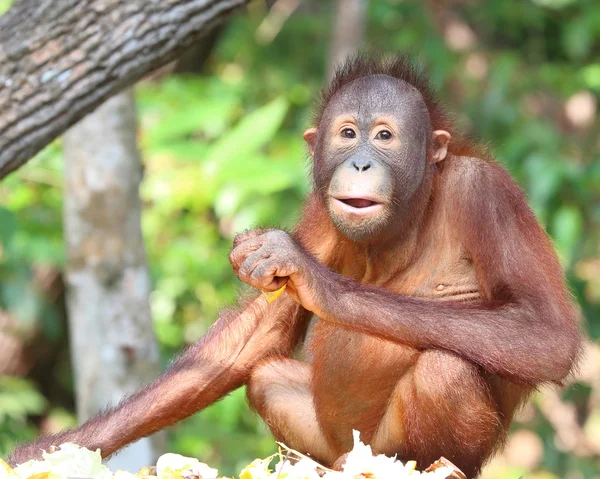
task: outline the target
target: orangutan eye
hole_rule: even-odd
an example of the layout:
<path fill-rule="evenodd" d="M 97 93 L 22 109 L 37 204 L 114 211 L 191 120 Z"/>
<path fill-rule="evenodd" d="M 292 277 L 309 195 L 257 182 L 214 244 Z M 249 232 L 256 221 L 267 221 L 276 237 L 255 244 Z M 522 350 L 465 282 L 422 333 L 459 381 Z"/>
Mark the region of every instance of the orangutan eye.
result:
<path fill-rule="evenodd" d="M 376 135 L 375 139 L 382 140 L 386 141 L 391 139 L 392 135 L 390 131 L 386 130 L 382 130 Z"/>
<path fill-rule="evenodd" d="M 350 128 L 346 128 L 341 131 L 341 135 L 342 137 L 351 139 L 356 138 L 356 134 L 354 130 Z"/>

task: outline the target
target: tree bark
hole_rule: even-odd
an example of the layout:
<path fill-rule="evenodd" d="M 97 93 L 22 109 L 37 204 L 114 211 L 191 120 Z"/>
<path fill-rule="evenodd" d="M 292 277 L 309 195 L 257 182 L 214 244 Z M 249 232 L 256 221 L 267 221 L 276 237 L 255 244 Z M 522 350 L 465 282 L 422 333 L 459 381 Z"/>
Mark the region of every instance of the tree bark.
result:
<path fill-rule="evenodd" d="M 174 59 L 187 48 L 249 0 L 17 0 L 10 10 L 0 17 L 0 179 L 26 162 L 38 151 L 111 96 L 131 85 L 146 74 Z"/>
<path fill-rule="evenodd" d="M 136 391 L 159 375 L 159 355 L 149 307 L 150 281 L 140 224 L 141 206 L 138 190 L 142 175 L 142 167 L 136 143 L 135 106 L 131 90 L 115 96 L 68 131 L 64 137 L 65 169 L 65 199 L 64 214 L 68 259 L 66 275 L 68 312 L 71 340 L 72 361 L 75 374 L 77 412 L 81 423 L 109 405 L 114 405 L 126 395 Z M 164 452 L 164 438 L 159 437 L 142 439 L 111 460 L 113 468 L 136 470 L 145 465 L 154 464 L 159 454 Z"/>
<path fill-rule="evenodd" d="M 335 18 L 335 22 L 328 64 L 328 81 L 332 79 L 337 67 L 344 62 L 349 55 L 356 53 L 359 49 L 364 38 L 368 0 L 337 0 Z"/>

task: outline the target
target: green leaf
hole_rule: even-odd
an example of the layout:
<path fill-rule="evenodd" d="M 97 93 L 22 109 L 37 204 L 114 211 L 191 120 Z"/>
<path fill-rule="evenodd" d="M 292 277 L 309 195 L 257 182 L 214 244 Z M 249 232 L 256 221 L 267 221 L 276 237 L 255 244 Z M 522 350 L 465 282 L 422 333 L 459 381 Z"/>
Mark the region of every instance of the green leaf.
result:
<path fill-rule="evenodd" d="M 549 203 L 552 197 L 557 194 L 561 186 L 562 174 L 562 164 L 558 161 L 554 161 L 550 158 L 541 154 L 533 153 L 527 157 L 523 167 L 528 177 L 528 193 L 529 201 L 536 212 L 542 219 L 546 218 L 547 211 Z"/>
<path fill-rule="evenodd" d="M 245 117 L 228 133 L 215 142 L 203 164 L 202 168 L 205 184 L 215 188 L 214 181 L 222 171 L 242 165 L 245 158 L 257 151 L 271 141 L 281 125 L 288 109 L 288 103 L 284 97 L 279 97 Z"/>
<path fill-rule="evenodd" d="M 41 414 L 46 407 L 47 403 L 46 399 L 38 392 L 31 382 L 21 378 L 5 376 L 0 376 L 0 421 L 7 417 L 24 421 L 29 414 Z"/>
<path fill-rule="evenodd" d="M 533 0 L 533 3 L 538 5 L 542 7 L 545 7 L 558 10 L 566 7 L 576 2 L 578 0 Z"/>
<path fill-rule="evenodd" d="M 596 90 L 600 90 L 600 63 L 596 63 L 586 66 L 582 71 L 583 80 L 588 88 Z"/>
<path fill-rule="evenodd" d="M 583 219 L 580 211 L 576 208 L 572 206 L 562 206 L 554 216 L 552 226 L 552 233 L 565 264 L 566 267 L 571 263 L 574 250 L 582 235 L 583 223 Z"/>
<path fill-rule="evenodd" d="M 151 147 L 157 147 L 177 138 L 188 137 L 197 132 L 204 132 L 211 136 L 216 136 L 224 130 L 238 104 L 238 99 L 230 97 L 217 98 L 192 101 L 183 108 L 173 109 L 163 116 L 153 129 L 148 132 Z"/>
<path fill-rule="evenodd" d="M 564 26 L 563 40 L 564 46 L 569 55 L 575 59 L 581 59 L 587 56 L 589 53 L 594 41 L 594 33 L 591 29 L 586 16 L 582 16 L 572 20 Z"/>
<path fill-rule="evenodd" d="M 0 15 L 7 11 L 13 2 L 13 0 L 0 0 Z"/>
<path fill-rule="evenodd" d="M 1 207 L 0 208 L 0 242 L 5 245 L 10 241 L 17 229 L 17 221 L 15 215 L 10 211 Z"/>

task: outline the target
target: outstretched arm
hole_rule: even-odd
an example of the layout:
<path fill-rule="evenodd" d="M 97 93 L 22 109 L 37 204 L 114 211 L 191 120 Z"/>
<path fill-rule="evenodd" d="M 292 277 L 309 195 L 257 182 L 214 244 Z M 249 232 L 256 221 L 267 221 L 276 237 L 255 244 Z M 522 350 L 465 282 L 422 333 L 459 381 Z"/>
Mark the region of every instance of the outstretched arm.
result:
<path fill-rule="evenodd" d="M 565 287 L 561 269 L 550 242 L 528 207 L 521 191 L 508 174 L 495 164 L 473 159 L 457 159 L 445 172 L 439 192 L 448 203 L 444 215 L 449 227 L 457 235 L 472 258 L 483 299 L 473 303 L 437 302 L 401 296 L 381 288 L 357 283 L 332 271 L 320 263 L 284 232 L 274 231 L 240 246 L 238 250 L 253 249 L 254 253 L 242 255 L 237 273 L 241 280 L 264 289 L 277 287 L 284 277 L 289 277 L 288 288 L 295 299 L 321 318 L 355 330 L 419 348 L 437 348 L 449 350 L 495 374 L 532 384 L 545 381 L 561 381 L 569 373 L 579 352 L 581 337 L 578 315 Z"/>
<path fill-rule="evenodd" d="M 273 304 L 268 304 L 262 295 L 252 301 L 242 310 L 237 312 L 229 311 L 222 314 L 209 332 L 201 339 L 185 351 L 160 378 L 126 399 L 116 406 L 92 418 L 77 429 L 64 431 L 54 436 L 41 437 L 37 441 L 19 447 L 10 455 L 9 463 L 15 465 L 41 456 L 42 449 L 48 450 L 50 446 L 68 442 L 73 442 L 92 450 L 99 448 L 103 457 L 109 456 L 119 449 L 140 438 L 151 434 L 191 415 L 215 402 L 228 393 L 244 384 L 253 366 L 270 355 L 289 355 L 299 338 L 303 333 L 308 313 L 303 307 L 288 297 L 283 297 Z"/>

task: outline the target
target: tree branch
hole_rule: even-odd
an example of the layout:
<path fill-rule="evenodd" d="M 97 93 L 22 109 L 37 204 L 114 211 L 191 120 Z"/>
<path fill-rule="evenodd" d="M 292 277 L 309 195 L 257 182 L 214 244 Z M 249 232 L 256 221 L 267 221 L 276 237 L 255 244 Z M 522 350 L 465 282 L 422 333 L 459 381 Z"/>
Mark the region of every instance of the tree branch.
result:
<path fill-rule="evenodd" d="M 17 0 L 11 9 L 0 17 L 0 179 L 26 162 L 47 144 L 110 97 L 134 83 L 146 74 L 174 59 L 183 51 L 249 0 Z"/>

